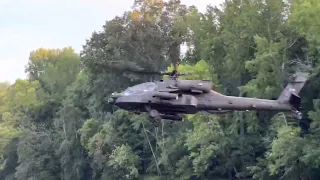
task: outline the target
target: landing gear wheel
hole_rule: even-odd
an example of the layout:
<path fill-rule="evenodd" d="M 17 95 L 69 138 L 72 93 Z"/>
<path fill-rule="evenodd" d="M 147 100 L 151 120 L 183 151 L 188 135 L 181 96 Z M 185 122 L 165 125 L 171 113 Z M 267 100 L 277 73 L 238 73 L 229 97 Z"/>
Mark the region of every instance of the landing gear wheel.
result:
<path fill-rule="evenodd" d="M 156 118 L 161 116 L 160 115 L 157 110 L 150 110 L 149 112 L 149 116 L 152 118 Z"/>
<path fill-rule="evenodd" d="M 159 112 L 156 110 L 150 110 L 148 113 L 149 117 L 151 121 L 154 125 L 155 127 L 159 127 L 159 126 L 161 119 Z"/>
<path fill-rule="evenodd" d="M 299 120 L 303 119 L 302 118 L 302 113 L 298 111 L 296 111 L 293 113 L 293 117 Z"/>

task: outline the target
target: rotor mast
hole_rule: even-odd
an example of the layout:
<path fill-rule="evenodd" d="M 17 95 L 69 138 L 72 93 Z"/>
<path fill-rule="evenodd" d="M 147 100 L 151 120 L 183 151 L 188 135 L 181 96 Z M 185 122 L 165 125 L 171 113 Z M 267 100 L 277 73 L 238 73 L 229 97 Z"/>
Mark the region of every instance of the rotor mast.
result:
<path fill-rule="evenodd" d="M 180 61 L 180 43 L 177 40 L 173 41 L 173 42 L 170 47 L 170 51 L 169 56 L 173 66 L 173 70 L 171 74 L 170 73 L 170 78 L 174 80 L 176 80 L 177 79 L 179 75 L 178 71 L 178 67 L 180 63 L 181 59 Z"/>

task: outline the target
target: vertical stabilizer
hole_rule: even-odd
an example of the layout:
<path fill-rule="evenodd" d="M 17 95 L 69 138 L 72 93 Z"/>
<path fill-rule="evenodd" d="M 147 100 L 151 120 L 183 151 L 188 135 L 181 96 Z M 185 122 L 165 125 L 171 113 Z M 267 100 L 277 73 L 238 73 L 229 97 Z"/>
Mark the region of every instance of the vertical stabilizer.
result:
<path fill-rule="evenodd" d="M 278 99 L 279 102 L 284 103 L 289 103 L 295 110 L 300 111 L 301 101 L 299 94 L 308 78 L 309 73 L 297 72 L 294 76 L 292 81 L 288 83 L 288 84 L 285 88 L 281 94 Z"/>

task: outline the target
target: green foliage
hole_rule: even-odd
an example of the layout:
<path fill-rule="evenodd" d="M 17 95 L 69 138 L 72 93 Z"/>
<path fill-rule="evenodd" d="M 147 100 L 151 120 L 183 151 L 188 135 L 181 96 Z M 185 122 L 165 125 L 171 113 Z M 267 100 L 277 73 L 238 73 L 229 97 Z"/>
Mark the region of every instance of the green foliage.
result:
<path fill-rule="evenodd" d="M 267 160 L 270 161 L 268 167 L 271 175 L 278 175 L 280 171 L 282 175 L 283 172 L 283 176 L 294 171 L 297 166 L 297 165 L 302 154 L 303 140 L 303 139 L 299 137 L 299 130 L 300 129 L 291 127 L 285 126 L 278 130 L 278 136 L 271 144 L 271 150 L 266 156 Z"/>
<path fill-rule="evenodd" d="M 191 73 L 186 76 L 182 76 L 181 79 L 199 79 L 210 80 L 214 82 L 218 83 L 217 78 L 216 76 L 210 77 L 215 74 L 214 71 L 214 69 L 210 69 L 208 65 L 205 60 L 199 60 L 195 65 L 191 65 L 185 64 L 179 66 L 178 69 L 179 72 L 182 72 Z M 168 67 L 167 71 L 171 72 L 173 70 L 173 66 L 172 63 L 170 67 Z"/>
<path fill-rule="evenodd" d="M 139 156 L 135 154 L 134 153 L 128 145 L 123 145 L 116 147 L 112 152 L 110 156 L 110 160 L 108 161 L 108 165 L 112 167 L 113 169 L 117 171 L 121 171 L 121 175 L 123 179 L 134 179 L 138 177 L 139 175 L 137 167 L 139 162 Z"/>
<path fill-rule="evenodd" d="M 89 119 L 84 123 L 82 127 L 79 131 L 81 135 L 81 139 L 80 141 L 82 146 L 84 146 L 88 151 L 89 149 L 89 139 L 90 139 L 97 133 L 100 126 L 100 125 L 97 121 L 93 119 Z"/>
<path fill-rule="evenodd" d="M 318 39 L 320 38 L 320 34 L 318 33 L 319 23 L 319 17 L 317 16 L 318 10 L 320 7 L 320 1 L 318 0 L 293 0 L 291 8 L 291 12 L 289 21 L 292 25 L 296 26 L 297 29 L 301 34 L 306 36 L 311 39 Z"/>
<path fill-rule="evenodd" d="M 1 123 L 0 126 L 0 135 L 1 139 L 0 144 L 0 148 L 1 160 L 3 157 L 2 158 L 4 151 L 4 150 L 6 146 L 10 143 L 12 139 L 19 136 L 20 135 L 20 131 L 9 125 L 4 123 Z"/>
<path fill-rule="evenodd" d="M 197 8 L 184 6 L 179 0 L 161 1 L 136 0 L 131 11 L 107 21 L 100 32 L 94 32 L 84 46 L 81 55 L 76 54 L 71 47 L 59 49 L 37 49 L 31 52 L 26 69 L 28 80 L 17 80 L 14 84 L 0 83 L 0 178 L 7 180 L 34 180 L 41 179 L 56 180 L 148 179 L 152 180 L 179 179 L 315 179 L 320 175 L 319 143 L 320 133 L 320 96 L 319 91 L 320 73 L 320 39 L 316 27 L 318 22 L 316 14 L 320 3 L 315 0 L 295 0 L 290 2 L 275 0 L 262 1 L 256 0 L 226 0 L 220 8 L 208 6 L 206 12 L 199 12 Z M 292 71 L 308 69 L 312 71 L 312 75 L 301 95 L 303 107 L 303 119 L 299 121 L 285 113 L 255 112 L 236 112 L 216 115 L 201 113 L 190 115 L 182 122 L 161 121 L 160 127 L 154 127 L 144 114 L 138 115 L 112 107 L 106 102 L 111 92 L 118 91 L 141 82 L 152 81 L 161 77 L 144 75 L 126 70 L 173 70 L 172 62 L 178 61 L 181 55 L 181 61 L 178 71 L 190 73 L 180 79 L 203 79 L 212 81 L 216 90 L 226 94 L 265 98 L 277 98 Z M 181 54 L 179 48 L 183 44 L 187 46 L 187 54 Z"/>
<path fill-rule="evenodd" d="M 7 99 L 8 107 L 12 110 L 17 110 L 20 108 L 24 109 L 40 107 L 41 103 L 37 98 L 36 89 L 39 88 L 39 82 L 37 81 L 29 82 L 26 80 L 18 80 L 8 89 L 7 94 Z"/>
<path fill-rule="evenodd" d="M 282 42 L 276 43 L 268 42 L 267 38 L 263 38 L 258 35 L 254 37 L 256 45 L 257 52 L 255 54 L 255 59 L 246 62 L 246 69 L 251 73 L 254 78 L 250 81 L 248 83 L 245 87 L 242 88 L 244 92 L 247 92 L 249 96 L 253 97 L 266 98 L 271 98 L 276 94 L 280 94 L 281 81 L 282 80 L 278 78 L 281 77 L 281 73 L 280 68 L 282 64 L 285 59 L 283 59 L 282 50 L 284 46 Z"/>
<path fill-rule="evenodd" d="M 320 102 L 319 104 L 320 100 L 318 99 L 316 100 L 314 100 L 314 106 L 315 110 L 309 112 L 309 115 L 312 120 L 313 120 L 310 126 L 310 130 L 312 133 L 310 136 L 308 140 L 309 140 L 304 149 L 304 156 L 302 157 L 302 161 L 314 168 L 319 168 L 320 166 L 320 161 L 319 156 L 320 152 L 318 148 L 317 148 L 319 145 L 319 141 L 318 139 L 320 131 Z"/>

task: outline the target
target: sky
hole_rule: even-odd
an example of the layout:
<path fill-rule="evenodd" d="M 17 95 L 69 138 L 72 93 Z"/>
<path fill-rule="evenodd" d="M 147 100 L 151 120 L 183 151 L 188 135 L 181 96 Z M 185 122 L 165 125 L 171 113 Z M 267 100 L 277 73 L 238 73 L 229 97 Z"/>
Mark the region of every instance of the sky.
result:
<path fill-rule="evenodd" d="M 8 81 L 12 83 L 17 79 L 26 77 L 24 70 L 28 60 L 29 55 L 31 51 L 40 48 L 61 48 L 69 46 L 73 47 L 76 52 L 80 52 L 85 42 L 91 35 L 95 31 L 100 31 L 106 20 L 110 20 L 117 15 L 122 15 L 125 11 L 130 10 L 134 0 L 44 0 L 0 0 L 0 82 L 4 81 Z M 207 4 L 218 5 L 224 0 L 181 0 L 182 3 L 188 5 L 195 5 L 201 11 L 205 11 Z"/>

